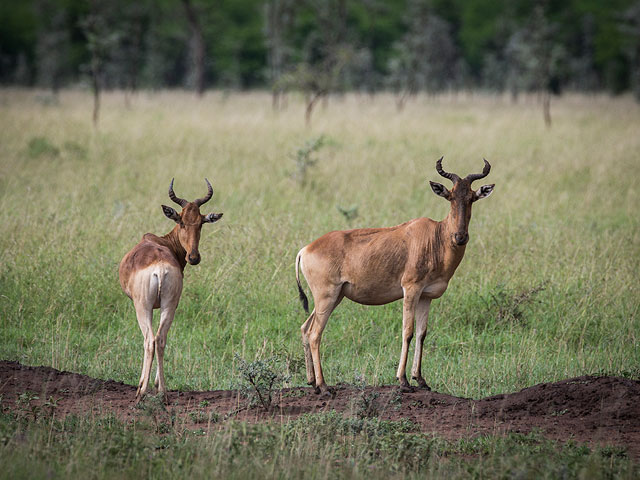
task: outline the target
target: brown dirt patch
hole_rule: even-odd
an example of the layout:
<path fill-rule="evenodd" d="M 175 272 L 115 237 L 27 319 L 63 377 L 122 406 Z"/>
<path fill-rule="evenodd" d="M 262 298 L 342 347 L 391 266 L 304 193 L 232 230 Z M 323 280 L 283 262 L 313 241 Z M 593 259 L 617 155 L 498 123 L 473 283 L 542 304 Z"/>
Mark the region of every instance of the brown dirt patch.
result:
<path fill-rule="evenodd" d="M 572 439 L 594 446 L 613 445 L 625 447 L 632 457 L 640 459 L 640 381 L 617 377 L 600 377 L 584 376 L 553 383 L 539 384 L 514 393 L 498 395 L 478 400 L 461 398 L 434 392 L 419 391 L 400 394 L 395 386 L 367 387 L 364 395 L 378 394 L 376 404 L 379 418 L 387 420 L 409 419 L 419 425 L 422 431 L 451 439 L 512 432 L 526 433 L 536 430 L 549 438 L 562 441 Z M 101 416 L 110 413 L 125 421 L 140 420 L 142 412 L 133 406 L 136 387 L 119 382 L 98 380 L 86 376 L 45 367 L 24 366 L 16 362 L 0 361 L 0 392 L 3 408 L 16 409 L 16 398 L 29 390 L 40 397 L 33 404 L 42 403 L 51 397 L 58 402 L 54 415 L 61 416 L 72 414 Z M 363 392 L 351 385 L 337 385 L 334 399 L 320 398 L 309 388 L 292 388 L 279 391 L 275 400 L 277 406 L 267 413 L 260 408 L 242 409 L 246 403 L 236 391 L 170 392 L 170 408 L 176 412 L 180 421 L 188 428 L 207 428 L 207 422 L 197 423 L 212 411 L 224 418 L 227 414 L 236 419 L 254 422 L 272 419 L 278 421 L 296 418 L 302 414 L 335 410 L 346 415 L 355 415 Z"/>

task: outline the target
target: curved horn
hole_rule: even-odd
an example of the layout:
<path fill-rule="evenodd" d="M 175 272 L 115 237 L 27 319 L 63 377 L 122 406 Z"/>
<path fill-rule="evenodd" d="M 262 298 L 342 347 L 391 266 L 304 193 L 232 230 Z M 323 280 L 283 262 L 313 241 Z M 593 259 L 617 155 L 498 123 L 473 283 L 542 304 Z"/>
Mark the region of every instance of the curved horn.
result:
<path fill-rule="evenodd" d="M 436 169 L 439 174 L 445 178 L 449 179 L 450 180 L 455 184 L 456 183 L 460 180 L 459 176 L 453 173 L 449 173 L 443 170 L 442 167 L 442 163 L 443 157 L 441 157 L 436 163 Z"/>
<path fill-rule="evenodd" d="M 174 180 L 173 177 L 170 185 L 168 194 L 170 199 L 182 207 L 184 207 L 188 202 L 187 200 L 180 198 L 176 196 L 173 190 L 173 186 Z"/>
<path fill-rule="evenodd" d="M 483 172 L 480 174 L 470 174 L 464 179 L 471 182 L 485 177 L 489 174 L 491 167 L 491 166 L 487 160 L 483 158 L 485 164 L 484 167 Z"/>
<path fill-rule="evenodd" d="M 208 192 L 206 196 L 205 197 L 194 200 L 194 202 L 198 207 L 209 201 L 212 197 L 213 193 L 213 189 L 209 181 L 205 178 L 208 188 Z"/>

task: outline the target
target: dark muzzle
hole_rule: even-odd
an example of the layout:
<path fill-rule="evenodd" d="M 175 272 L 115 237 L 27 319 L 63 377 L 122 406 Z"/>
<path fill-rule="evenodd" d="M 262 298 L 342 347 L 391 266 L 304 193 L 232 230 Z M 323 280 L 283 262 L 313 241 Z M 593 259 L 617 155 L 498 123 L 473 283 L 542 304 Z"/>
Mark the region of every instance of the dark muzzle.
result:
<path fill-rule="evenodd" d="M 187 258 L 187 260 L 191 265 L 195 265 L 199 264 L 201 259 L 200 254 L 196 252 L 197 253 L 190 253 Z"/>
<path fill-rule="evenodd" d="M 468 233 L 455 233 L 454 236 L 455 243 L 459 246 L 465 245 L 468 241 L 469 237 Z"/>

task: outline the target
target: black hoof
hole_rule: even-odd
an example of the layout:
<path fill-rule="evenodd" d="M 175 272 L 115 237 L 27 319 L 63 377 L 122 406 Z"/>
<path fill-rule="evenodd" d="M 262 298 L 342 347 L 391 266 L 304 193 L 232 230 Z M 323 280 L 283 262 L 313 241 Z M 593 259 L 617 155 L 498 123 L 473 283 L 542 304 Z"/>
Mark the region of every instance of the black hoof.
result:
<path fill-rule="evenodd" d="M 415 390 L 410 384 L 407 379 L 405 375 L 396 378 L 398 379 L 400 392 L 405 393 L 410 393 L 415 391 Z"/>
<path fill-rule="evenodd" d="M 412 386 L 408 384 L 401 384 L 399 387 L 400 392 L 405 393 L 411 393 L 415 392 L 415 388 Z"/>
<path fill-rule="evenodd" d="M 413 377 L 413 380 L 417 382 L 418 386 L 418 388 L 423 390 L 430 391 L 431 391 L 431 388 L 427 385 L 426 381 L 422 378 L 417 378 Z"/>
<path fill-rule="evenodd" d="M 335 390 L 325 385 L 319 387 L 315 386 L 315 393 L 323 398 L 327 399 L 334 398 L 335 396 Z"/>
<path fill-rule="evenodd" d="M 334 390 L 332 389 L 328 389 L 326 390 L 320 394 L 321 398 L 326 399 L 332 399 L 334 398 L 336 394 Z"/>

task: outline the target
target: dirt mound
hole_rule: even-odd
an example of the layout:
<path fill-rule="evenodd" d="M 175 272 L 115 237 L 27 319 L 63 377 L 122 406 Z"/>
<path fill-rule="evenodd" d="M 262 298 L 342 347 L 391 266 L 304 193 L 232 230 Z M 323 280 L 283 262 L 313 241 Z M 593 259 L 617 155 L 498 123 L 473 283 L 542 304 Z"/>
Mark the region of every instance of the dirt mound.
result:
<path fill-rule="evenodd" d="M 616 445 L 625 447 L 632 457 L 640 458 L 640 381 L 616 377 L 597 377 L 585 376 L 554 383 L 536 385 L 515 393 L 498 395 L 478 400 L 460 398 L 433 392 L 418 391 L 400 394 L 395 386 L 367 387 L 364 391 L 349 385 L 337 385 L 335 398 L 328 399 L 317 396 L 311 388 L 292 388 L 279 391 L 274 402 L 276 406 L 267 412 L 260 408 L 248 409 L 237 391 L 169 392 L 170 407 L 187 428 L 203 428 L 203 420 L 211 411 L 219 415 L 253 422 L 271 419 L 293 419 L 303 414 L 333 410 L 348 415 L 367 413 L 386 420 L 408 419 L 416 423 L 423 432 L 436 434 L 450 439 L 511 432 L 527 433 L 535 429 L 550 438 L 561 440 L 572 439 L 592 445 Z M 24 401 L 15 403 L 25 392 L 32 392 L 39 397 L 31 400 L 31 405 L 42 405 L 51 398 L 55 404 L 55 415 L 61 416 L 73 413 L 83 415 L 105 415 L 111 412 L 126 422 L 140 417 L 141 411 L 133 405 L 136 387 L 119 382 L 97 380 L 86 376 L 45 367 L 28 367 L 15 362 L 0 361 L 0 392 L 3 408 L 19 411 L 24 408 Z"/>

